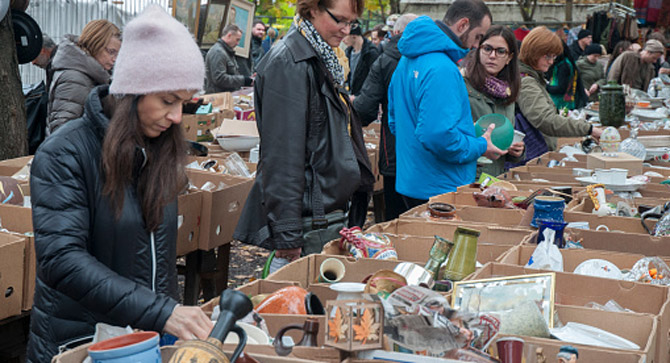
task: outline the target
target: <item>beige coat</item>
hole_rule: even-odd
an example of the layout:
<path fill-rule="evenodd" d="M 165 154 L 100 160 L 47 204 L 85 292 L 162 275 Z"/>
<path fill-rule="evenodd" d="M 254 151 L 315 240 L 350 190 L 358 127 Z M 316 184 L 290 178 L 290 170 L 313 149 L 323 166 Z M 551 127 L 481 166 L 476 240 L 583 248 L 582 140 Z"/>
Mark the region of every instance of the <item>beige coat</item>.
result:
<path fill-rule="evenodd" d="M 645 91 L 647 90 L 651 79 L 655 78 L 655 69 L 653 64 L 643 62 L 638 52 L 632 51 L 626 51 L 616 58 L 612 65 L 611 69 L 608 75 L 608 81 L 615 81 L 619 84 L 627 84 L 633 88 Z"/>

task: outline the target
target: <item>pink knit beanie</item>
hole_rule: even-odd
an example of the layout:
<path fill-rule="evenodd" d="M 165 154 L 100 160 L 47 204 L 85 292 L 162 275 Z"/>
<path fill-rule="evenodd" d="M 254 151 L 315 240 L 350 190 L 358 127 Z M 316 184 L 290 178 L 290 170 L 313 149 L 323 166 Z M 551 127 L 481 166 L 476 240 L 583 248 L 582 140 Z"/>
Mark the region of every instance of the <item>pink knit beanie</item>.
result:
<path fill-rule="evenodd" d="M 122 44 L 114 68 L 110 90 L 110 94 L 145 94 L 169 91 L 186 90 L 198 91 L 202 89 L 205 75 L 204 61 L 199 49 L 186 27 L 168 14 L 159 5 L 149 5 L 142 13 L 128 23 L 124 28 Z"/>

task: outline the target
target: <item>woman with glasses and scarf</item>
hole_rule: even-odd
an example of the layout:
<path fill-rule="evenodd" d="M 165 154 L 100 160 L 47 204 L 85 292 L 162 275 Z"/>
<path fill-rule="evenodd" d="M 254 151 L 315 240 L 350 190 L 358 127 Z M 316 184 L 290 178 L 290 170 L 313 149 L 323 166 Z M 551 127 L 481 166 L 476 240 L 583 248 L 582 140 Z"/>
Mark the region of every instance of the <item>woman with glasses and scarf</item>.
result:
<path fill-rule="evenodd" d="M 526 145 L 526 161 L 542 154 L 547 151 L 554 151 L 557 147 L 557 137 L 571 137 L 592 136 L 598 140 L 602 132 L 601 128 L 593 126 L 586 121 L 574 119 L 560 115 L 546 87 L 545 74 L 549 69 L 558 55 L 563 54 L 563 45 L 560 39 L 556 34 L 543 26 L 533 29 L 524 39 L 521 45 L 519 60 L 519 64 L 521 79 L 521 86 L 517 103 L 522 117 L 517 116 L 517 123 L 515 127 L 526 134 L 524 141 Z"/>
<path fill-rule="evenodd" d="M 475 122 L 483 116 L 493 113 L 504 115 L 513 123 L 515 115 L 514 104 L 517 98 L 520 86 L 520 80 L 518 68 L 518 53 L 514 33 L 507 27 L 497 25 L 491 27 L 481 40 L 477 50 L 470 52 L 465 72 L 465 81 L 471 106 L 472 118 Z M 505 162 L 517 163 L 523 160 L 525 146 L 523 142 L 518 142 L 510 146 L 506 155 L 488 164 L 478 165 L 477 172 L 477 179 L 482 172 L 495 176 L 502 174 L 505 170 Z"/>
<path fill-rule="evenodd" d="M 271 271 L 303 255 L 320 252 L 323 243 L 339 237 L 338 231 L 346 225 L 346 210 L 350 198 L 355 191 L 371 191 L 374 181 L 363 139 L 361 125 L 344 90 L 345 75 L 336 53 L 337 48 L 363 11 L 364 0 L 297 0 L 295 20 L 285 37 L 270 49 L 258 65 L 254 87 L 258 129 L 260 134 L 260 159 L 256 178 L 234 235 L 235 239 L 276 251 L 269 267 Z"/>
<path fill-rule="evenodd" d="M 109 84 L 111 71 L 116 60 L 121 44 L 121 33 L 118 27 L 109 21 L 100 19 L 89 22 L 84 28 L 80 36 L 66 35 L 64 40 L 59 44 L 57 52 L 52 62 L 53 76 L 50 87 L 49 94 L 47 126 L 47 135 L 51 134 L 58 128 L 67 122 L 82 117 L 85 101 L 91 89 L 99 85 Z"/>

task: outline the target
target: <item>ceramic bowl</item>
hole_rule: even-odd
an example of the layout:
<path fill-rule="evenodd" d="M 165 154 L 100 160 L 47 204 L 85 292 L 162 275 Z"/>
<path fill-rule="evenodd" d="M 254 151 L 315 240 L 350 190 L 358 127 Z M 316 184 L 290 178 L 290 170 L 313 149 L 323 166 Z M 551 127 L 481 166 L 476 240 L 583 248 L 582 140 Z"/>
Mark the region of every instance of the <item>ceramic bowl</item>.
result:
<path fill-rule="evenodd" d="M 243 151 L 249 151 L 256 146 L 259 142 L 260 138 L 257 136 L 235 135 L 217 135 L 216 139 L 220 146 L 226 151 L 236 152 Z"/>
<path fill-rule="evenodd" d="M 475 125 L 475 132 L 477 137 L 483 135 L 490 124 L 495 124 L 495 129 L 492 131 L 491 138 L 492 143 L 501 150 L 507 150 L 512 143 L 514 136 L 514 127 L 509 119 L 508 119 L 502 114 L 491 114 L 485 115 L 478 119 Z"/>

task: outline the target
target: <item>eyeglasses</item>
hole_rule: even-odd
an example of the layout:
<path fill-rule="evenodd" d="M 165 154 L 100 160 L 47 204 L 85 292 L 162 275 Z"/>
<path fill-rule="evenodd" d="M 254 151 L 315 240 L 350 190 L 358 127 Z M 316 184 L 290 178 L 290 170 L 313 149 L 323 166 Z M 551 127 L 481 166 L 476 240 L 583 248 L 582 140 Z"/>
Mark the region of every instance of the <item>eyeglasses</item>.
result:
<path fill-rule="evenodd" d="M 487 44 L 485 44 L 480 47 L 480 50 L 486 55 L 490 55 L 494 50 L 497 57 L 503 57 L 510 53 L 509 52 L 506 48 L 501 47 L 497 48 L 493 48 L 493 47 Z"/>
<path fill-rule="evenodd" d="M 548 61 L 555 61 L 557 57 L 557 55 L 544 55 L 544 59 Z"/>
<path fill-rule="evenodd" d="M 328 9 L 324 7 L 325 12 L 339 25 L 343 27 L 345 27 L 349 26 L 351 30 L 359 28 L 359 24 L 357 20 L 356 20 L 349 22 L 337 19 Z"/>
<path fill-rule="evenodd" d="M 114 49 L 106 48 L 105 46 L 104 50 L 111 56 L 117 56 L 118 54 L 118 50 Z"/>

